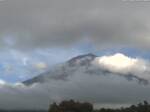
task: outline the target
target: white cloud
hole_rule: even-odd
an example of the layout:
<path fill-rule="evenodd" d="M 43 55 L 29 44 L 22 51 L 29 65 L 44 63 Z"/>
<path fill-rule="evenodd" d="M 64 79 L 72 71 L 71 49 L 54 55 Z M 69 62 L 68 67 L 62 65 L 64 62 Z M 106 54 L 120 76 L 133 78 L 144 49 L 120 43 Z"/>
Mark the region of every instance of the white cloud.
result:
<path fill-rule="evenodd" d="M 0 85 L 5 85 L 7 83 L 5 81 L 1 80 L 0 81 Z"/>
<path fill-rule="evenodd" d="M 40 70 L 44 70 L 48 68 L 48 65 L 44 62 L 38 62 L 33 66 L 37 69 Z"/>
<path fill-rule="evenodd" d="M 132 58 L 120 53 L 115 53 L 117 54 L 106 56 L 98 57 L 94 60 L 93 64 L 103 69 L 105 69 L 113 73 L 118 73 L 123 75 L 127 75 L 131 74 L 135 76 L 146 80 L 150 80 L 150 62 L 147 60 L 142 59 L 138 58 Z"/>
<path fill-rule="evenodd" d="M 106 69 L 110 71 L 109 75 L 103 75 L 101 70 L 99 74 L 95 74 L 85 73 L 86 67 L 80 67 L 73 72 L 69 68 L 68 70 L 69 76 L 67 76 L 67 80 L 61 80 L 50 78 L 48 82 L 44 83 L 37 83 L 30 86 L 26 86 L 21 83 L 14 84 L 10 84 L 0 80 L 0 108 L 9 109 L 47 109 L 50 103 L 54 101 L 58 102 L 63 100 L 72 99 L 83 101 L 87 101 L 95 104 L 96 105 L 111 105 L 109 106 L 120 105 L 125 106 L 129 104 L 137 103 L 141 101 L 146 100 L 150 101 L 150 84 L 144 85 L 137 83 L 137 80 L 130 81 L 120 75 L 116 75 L 119 73 L 123 75 L 127 75 L 130 71 L 134 75 L 138 77 L 150 80 L 149 74 L 150 72 L 148 71 L 150 67 L 148 61 L 143 59 L 135 58 L 128 57 L 123 54 L 113 54 L 115 55 L 98 57 L 93 62 L 95 69 L 95 66 L 102 69 Z M 57 69 L 49 75 L 61 74 L 63 69 Z M 117 65 L 120 63 L 122 66 Z M 146 68 L 142 69 L 142 67 L 143 66 Z M 113 67 L 115 69 L 110 69 Z"/>

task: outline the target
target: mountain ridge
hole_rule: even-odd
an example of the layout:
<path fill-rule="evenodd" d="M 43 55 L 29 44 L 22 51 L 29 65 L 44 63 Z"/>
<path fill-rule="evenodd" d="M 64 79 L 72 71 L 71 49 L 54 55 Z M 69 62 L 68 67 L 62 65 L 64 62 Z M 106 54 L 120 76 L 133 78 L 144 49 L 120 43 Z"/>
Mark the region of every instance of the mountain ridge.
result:
<path fill-rule="evenodd" d="M 91 53 L 87 53 L 89 54 L 85 54 L 74 57 L 70 59 L 64 64 L 61 65 L 61 69 L 65 69 L 61 71 L 65 72 L 66 67 L 82 66 L 86 66 L 85 65 L 89 66 L 92 60 L 93 61 L 97 56 Z M 27 80 L 23 81 L 22 83 L 26 85 L 30 85 L 34 83 L 44 83 L 47 79 L 43 76 L 46 76 L 48 74 L 52 74 L 53 70 L 49 69 L 51 70 L 49 70 L 43 73 L 39 74 L 39 75 Z M 62 74 L 57 76 L 59 77 L 55 76 L 51 76 L 48 78 L 52 78 L 56 80 L 61 78 L 62 80 L 66 75 L 67 77 L 66 73 L 60 73 Z M 55 70 L 54 71 L 55 73 Z"/>
<path fill-rule="evenodd" d="M 61 66 L 56 66 L 56 67 L 45 72 L 40 74 L 39 75 L 32 78 L 28 80 L 21 82 L 26 85 L 31 85 L 35 83 L 42 83 L 50 81 L 51 79 L 58 80 L 66 80 L 68 76 L 73 75 L 73 74 L 81 69 L 82 69 L 84 73 L 88 74 L 92 75 L 90 74 L 101 75 L 111 74 L 113 73 L 105 69 L 100 68 L 96 68 L 92 67 L 92 65 L 93 67 L 92 62 L 95 61 L 93 60 L 99 56 L 97 56 L 91 53 L 87 53 L 89 54 L 85 54 L 74 57 L 67 61 L 61 64 L 59 65 Z M 126 79 L 130 81 L 134 79 L 139 80 L 137 81 L 141 84 L 143 84 L 145 85 L 149 83 L 148 80 L 146 80 L 131 74 L 130 73 L 126 75 L 123 75 L 119 73 L 114 73 L 112 74 L 116 74 L 116 75 L 125 77 Z"/>

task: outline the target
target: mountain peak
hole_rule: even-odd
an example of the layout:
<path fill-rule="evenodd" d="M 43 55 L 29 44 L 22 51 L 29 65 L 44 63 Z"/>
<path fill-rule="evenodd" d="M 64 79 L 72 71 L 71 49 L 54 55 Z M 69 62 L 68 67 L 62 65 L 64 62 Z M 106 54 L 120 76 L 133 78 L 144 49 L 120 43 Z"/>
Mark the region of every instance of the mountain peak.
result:
<path fill-rule="evenodd" d="M 96 58 L 97 56 L 91 53 L 86 54 L 80 55 L 69 60 L 68 62 L 70 66 L 79 65 L 84 65 L 88 64 Z"/>
<path fill-rule="evenodd" d="M 41 83 L 45 82 L 48 78 L 49 81 L 50 78 L 57 79 L 63 79 L 63 77 L 66 77 L 68 73 L 66 73 L 66 71 L 68 68 L 68 66 L 64 66 L 64 65 L 59 68 L 59 67 L 57 68 L 60 69 L 56 72 L 54 69 L 55 72 L 51 71 L 51 70 L 41 74 L 30 79 L 25 81 L 23 81 L 23 84 L 27 85 L 31 85 L 35 83 L 39 83 L 37 82 Z M 92 60 L 93 61 L 97 56 L 91 53 L 87 53 L 89 54 L 80 55 L 73 58 L 66 62 L 69 66 L 69 67 L 80 66 L 89 66 Z M 58 71 L 61 71 L 60 74 Z M 51 75 L 51 74 L 55 74 L 56 75 Z"/>

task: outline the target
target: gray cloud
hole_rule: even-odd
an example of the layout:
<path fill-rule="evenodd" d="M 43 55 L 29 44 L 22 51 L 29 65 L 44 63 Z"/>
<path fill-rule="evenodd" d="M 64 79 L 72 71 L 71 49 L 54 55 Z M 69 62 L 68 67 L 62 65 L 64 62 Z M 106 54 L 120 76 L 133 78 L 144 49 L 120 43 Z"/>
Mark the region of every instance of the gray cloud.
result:
<path fill-rule="evenodd" d="M 87 101 L 92 103 L 96 106 L 99 105 L 99 107 L 106 105 L 112 106 L 117 105 L 124 106 L 137 103 L 141 101 L 146 100 L 150 101 L 150 84 L 148 83 L 145 85 L 138 83 L 138 77 L 145 79 L 149 81 L 149 75 L 143 71 L 141 72 L 141 67 L 146 66 L 149 68 L 146 63 L 150 63 L 148 61 L 142 60 L 126 57 L 125 63 L 129 63 L 127 65 L 128 67 L 118 69 L 116 65 L 112 65 L 117 68 L 115 71 L 110 70 L 110 72 L 104 72 L 107 68 L 109 71 L 109 64 L 105 65 L 105 68 L 101 67 L 102 63 L 100 63 L 97 66 L 93 65 L 87 67 L 86 65 L 82 66 L 79 65 L 79 62 L 75 66 L 71 67 L 64 64 L 56 66 L 52 71 L 47 73 L 48 77 L 42 77 L 47 79 L 44 83 L 34 83 L 33 85 L 27 86 L 20 84 L 10 84 L 0 81 L 0 108 L 7 109 L 47 109 L 49 104 L 55 101 L 58 102 L 69 99 L 73 99 L 81 101 Z M 125 69 L 131 71 L 133 76 L 137 76 L 130 80 L 125 79 L 126 73 Z M 110 64 L 115 64 L 111 62 L 115 59 L 106 55 L 106 58 L 109 58 Z M 132 61 L 133 63 L 135 59 L 137 63 L 130 66 Z M 105 57 L 100 57 L 93 61 L 95 61 L 98 59 L 102 59 Z M 132 70 L 133 67 L 135 67 L 137 71 Z M 91 70 L 94 73 L 87 72 Z M 65 76 L 62 75 L 65 71 Z M 77 61 L 84 61 L 82 59 Z M 59 76 L 61 78 L 55 78 Z M 125 57 L 122 58 L 125 59 Z M 102 62 L 105 63 L 107 62 Z M 120 62 L 123 63 L 125 62 Z"/>
<path fill-rule="evenodd" d="M 124 78 L 120 76 L 114 75 L 90 75 L 79 72 L 74 75 L 69 77 L 67 81 L 59 80 L 50 80 L 50 82 L 41 84 L 37 84 L 32 86 L 27 87 L 22 85 L 14 86 L 15 85 L 1 84 L 0 87 L 1 92 L 0 95 L 1 100 L 0 103 L 0 108 L 7 109 L 47 109 L 49 104 L 53 102 L 54 101 L 59 102 L 63 100 L 72 99 L 73 99 L 81 101 L 88 101 L 93 103 L 96 105 L 106 105 L 104 104 L 111 105 L 120 105 L 124 106 L 124 104 L 138 103 L 139 101 L 146 100 L 144 99 L 149 100 L 150 86 L 148 85 L 146 86 L 138 84 L 137 81 L 129 81 Z"/>
<path fill-rule="evenodd" d="M 80 0 L 74 1 L 66 0 L 62 1 L 52 0 L 46 0 L 42 1 L 38 0 L 33 0 L 29 1 L 21 0 L 22 1 L 15 0 L 11 1 L 7 0 L 0 3 L 0 18 L 1 16 L 0 24 L 1 38 L 7 39 L 11 41 L 11 37 L 15 44 L 9 44 L 12 42 L 5 41 L 0 43 L 3 45 L 19 48 L 32 48 L 41 47 L 62 46 L 71 45 L 79 41 L 83 38 L 87 38 L 97 46 L 106 47 L 114 45 L 128 46 L 149 48 L 149 18 L 150 20 L 149 11 L 149 2 L 124 2 L 120 0 L 109 1 L 99 0 L 92 1 L 88 0 Z"/>
<path fill-rule="evenodd" d="M 149 40 L 150 41 L 149 37 L 150 27 L 149 22 L 150 18 L 149 13 L 149 2 L 124 2 L 120 0 L 116 0 L 112 1 L 108 0 L 93 0 L 95 1 L 87 0 L 62 0 L 64 1 L 52 0 L 6 0 L 1 2 L 0 3 L 0 47 L 10 47 L 16 49 L 30 49 L 48 47 L 63 47 L 72 45 L 80 41 L 85 38 L 99 48 L 115 46 L 119 46 L 145 48 L 150 48 Z M 29 108 L 27 109 L 36 108 L 47 108 L 49 104 L 54 101 L 60 101 L 64 99 L 68 99 L 72 98 L 78 100 L 89 101 L 98 105 L 113 104 L 126 104 L 135 103 L 145 99 L 150 101 L 150 88 L 149 84 L 144 86 L 144 85 L 137 83 L 136 79 L 129 81 L 122 77 L 113 73 L 106 76 L 102 75 L 89 75 L 82 72 L 76 72 L 75 74 L 68 77 L 68 80 L 65 81 L 61 80 L 50 80 L 50 82 L 42 84 L 39 84 L 27 87 L 23 85 L 21 86 L 12 85 L 5 83 L 0 84 L 0 108 L 14 109 L 19 108 Z"/>

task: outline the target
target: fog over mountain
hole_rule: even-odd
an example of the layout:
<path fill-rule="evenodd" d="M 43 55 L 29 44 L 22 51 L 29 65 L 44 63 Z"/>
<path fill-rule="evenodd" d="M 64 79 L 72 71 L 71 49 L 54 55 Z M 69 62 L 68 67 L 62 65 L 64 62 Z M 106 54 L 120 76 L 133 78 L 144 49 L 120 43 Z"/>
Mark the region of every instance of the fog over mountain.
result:
<path fill-rule="evenodd" d="M 99 75 L 114 74 L 122 76 L 130 80 L 135 79 L 142 83 L 148 83 L 150 79 L 149 73 L 150 73 L 149 69 L 150 65 L 150 63 L 142 59 L 135 58 L 131 58 L 120 53 L 118 53 L 111 56 L 105 56 L 99 57 L 93 54 L 87 54 L 79 56 L 76 57 L 60 65 L 52 70 L 47 71 L 46 73 L 42 73 L 41 75 L 37 76 L 30 80 L 25 81 L 24 83 L 28 85 L 29 84 L 33 84 L 37 82 L 39 82 L 43 83 L 49 80 L 50 79 L 63 80 L 67 79 L 67 77 L 79 71 L 90 75 Z"/>
<path fill-rule="evenodd" d="M 73 99 L 83 101 L 87 101 L 91 102 L 95 104 L 95 106 L 100 105 L 97 107 L 106 106 L 113 107 L 111 106 L 129 105 L 132 103 L 136 103 L 144 99 L 149 100 L 150 96 L 149 71 L 149 61 L 141 59 L 128 57 L 123 54 L 117 53 L 117 54 L 98 57 L 98 56 L 91 54 L 81 55 L 61 64 L 57 65 L 52 69 L 47 72 L 40 75 L 32 79 L 26 81 L 22 83 L 12 84 L 7 83 L 3 81 L 0 82 L 0 100 L 1 98 L 0 104 L 0 108 L 9 109 L 47 109 L 49 103 L 54 101 L 59 102 L 66 99 Z M 114 68 L 113 70 L 108 66 L 112 66 Z M 118 66 L 119 63 L 122 63 L 122 66 Z M 117 57 L 115 63 L 113 62 Z M 130 69 L 134 67 L 136 69 Z M 117 63 L 117 59 L 119 62 Z"/>

